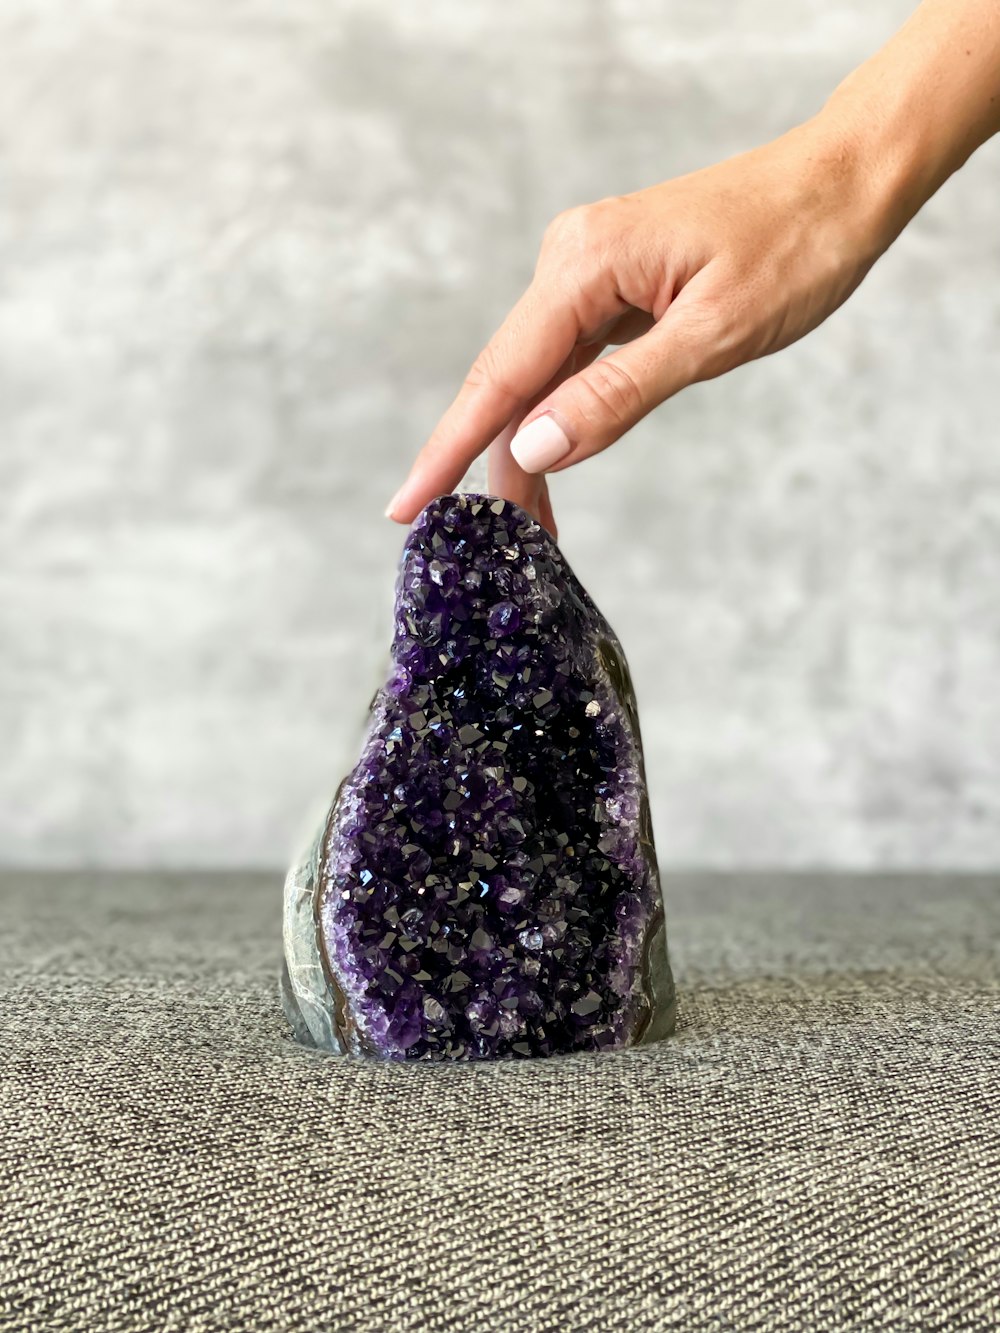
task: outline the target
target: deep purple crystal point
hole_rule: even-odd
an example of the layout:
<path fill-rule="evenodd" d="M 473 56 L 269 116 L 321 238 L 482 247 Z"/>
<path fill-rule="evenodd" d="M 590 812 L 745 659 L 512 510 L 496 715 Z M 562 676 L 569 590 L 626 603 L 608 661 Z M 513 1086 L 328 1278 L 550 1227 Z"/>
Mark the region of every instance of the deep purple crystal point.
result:
<path fill-rule="evenodd" d="M 361 758 L 343 782 L 310 863 L 290 873 L 286 895 L 285 1009 L 302 1041 L 392 1059 L 500 1059 L 619 1047 L 668 1034 L 674 1023 L 674 1002 L 634 696 L 621 645 L 547 533 L 517 505 L 489 495 L 442 496 L 426 507 L 407 535 L 398 576 L 391 667 L 386 683 L 375 696 Z"/>

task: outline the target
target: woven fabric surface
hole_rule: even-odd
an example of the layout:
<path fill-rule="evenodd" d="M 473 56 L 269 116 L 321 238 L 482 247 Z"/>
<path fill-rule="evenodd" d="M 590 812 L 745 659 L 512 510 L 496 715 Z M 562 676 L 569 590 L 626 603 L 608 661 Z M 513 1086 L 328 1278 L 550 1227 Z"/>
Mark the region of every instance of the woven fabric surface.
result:
<path fill-rule="evenodd" d="M 3 978 L 0 1108 L 0 1329 L 111 1330 L 513 1330 L 985 1330 L 1000 1327 L 1000 1061 L 998 1055 L 1000 880 L 989 877 L 672 876 L 666 882 L 670 944 L 681 999 L 678 1034 L 660 1045 L 617 1053 L 495 1065 L 382 1065 L 310 1054 L 287 1042 L 277 994 L 281 876 L 8 876 L 0 880 L 0 968 Z"/>

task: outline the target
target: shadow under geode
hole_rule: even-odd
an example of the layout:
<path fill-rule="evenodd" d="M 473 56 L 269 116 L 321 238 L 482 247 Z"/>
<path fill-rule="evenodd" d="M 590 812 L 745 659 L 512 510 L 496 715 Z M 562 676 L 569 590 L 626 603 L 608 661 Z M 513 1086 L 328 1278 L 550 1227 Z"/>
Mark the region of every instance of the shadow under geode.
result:
<path fill-rule="evenodd" d="M 279 1041 L 280 1056 L 338 1069 L 338 1077 L 378 1075 L 389 1080 L 426 1077 L 514 1080 L 560 1077 L 625 1080 L 652 1065 L 668 1077 L 672 1067 L 699 1067 L 738 1063 L 744 1075 L 751 1065 L 768 1072 L 817 1062 L 824 1050 L 837 1057 L 877 1042 L 912 1041 L 916 1030 L 923 1040 L 954 1040 L 956 1026 L 983 1024 L 984 1036 L 995 1020 L 1000 983 L 975 975 L 942 975 L 914 958 L 912 967 L 833 974 L 804 970 L 801 975 L 763 976 L 707 985 L 681 986 L 676 1032 L 661 1041 L 610 1052 L 579 1052 L 527 1060 L 436 1062 L 429 1061 L 397 1062 L 336 1055 L 301 1046 L 288 1037 Z"/>

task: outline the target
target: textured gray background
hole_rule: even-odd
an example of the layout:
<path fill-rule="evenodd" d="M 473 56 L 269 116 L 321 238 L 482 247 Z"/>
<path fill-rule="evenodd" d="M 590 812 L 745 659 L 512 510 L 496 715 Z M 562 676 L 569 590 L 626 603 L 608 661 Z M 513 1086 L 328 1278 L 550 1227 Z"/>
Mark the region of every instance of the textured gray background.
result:
<path fill-rule="evenodd" d="M 910 0 L 686 0 L 504 3 L 265 0 L 0 0 L 0 860 L 16 863 L 263 864 L 283 862 L 310 802 L 333 791 L 382 665 L 399 533 L 380 512 L 475 352 L 529 278 L 543 226 L 560 208 L 694 168 L 770 137 L 817 108 L 833 85 L 905 17 Z M 666 864 L 995 865 L 1000 859 L 1000 488 L 996 372 L 1000 327 L 1000 144 L 990 145 L 935 199 L 843 312 L 796 349 L 680 396 L 620 447 L 555 484 L 565 552 L 622 637 L 640 694 L 660 855 Z"/>

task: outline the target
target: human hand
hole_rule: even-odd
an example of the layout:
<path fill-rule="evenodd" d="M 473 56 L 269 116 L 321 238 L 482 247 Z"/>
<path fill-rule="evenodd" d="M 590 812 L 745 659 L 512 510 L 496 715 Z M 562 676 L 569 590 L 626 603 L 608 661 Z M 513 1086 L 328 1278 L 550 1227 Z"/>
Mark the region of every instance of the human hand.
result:
<path fill-rule="evenodd" d="M 564 212 L 547 228 L 532 283 L 474 363 L 461 390 L 415 461 L 409 477 L 386 512 L 408 523 L 431 497 L 454 488 L 474 458 L 489 445 L 489 490 L 519 503 L 556 531 L 544 475 L 574 465 L 615 443 L 648 412 L 685 386 L 786 346 L 807 333 L 844 301 L 879 253 L 875 210 L 863 172 L 839 143 L 810 125 L 752 152 L 652 188 Z"/>
<path fill-rule="evenodd" d="M 489 489 L 524 506 L 556 534 L 544 474 L 565 469 L 610 446 L 647 413 L 683 388 L 784 347 L 813 329 L 843 302 L 911 217 L 976 147 L 1000 129 L 1000 99 L 995 94 L 1000 26 L 995 0 L 927 0 L 886 46 L 845 80 L 816 117 L 763 147 L 658 186 L 562 213 L 545 233 L 532 283 L 482 352 L 385 512 L 399 522 L 410 522 L 429 499 L 456 486 L 474 458 L 489 447 Z"/>

